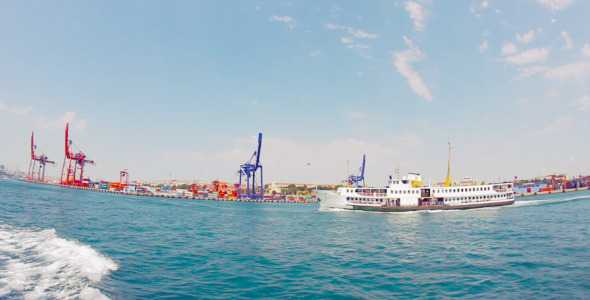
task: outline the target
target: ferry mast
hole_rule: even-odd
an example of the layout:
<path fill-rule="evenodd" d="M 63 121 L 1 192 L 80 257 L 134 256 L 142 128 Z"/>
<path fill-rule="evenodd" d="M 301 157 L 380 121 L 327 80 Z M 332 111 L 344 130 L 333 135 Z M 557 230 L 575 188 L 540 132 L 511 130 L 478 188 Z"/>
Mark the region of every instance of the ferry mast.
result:
<path fill-rule="evenodd" d="M 450 175 L 451 157 L 451 149 L 455 148 L 450 146 L 452 145 L 451 144 L 449 140 L 448 145 L 449 149 L 448 164 L 448 168 L 447 175 L 445 183 L 445 186 L 451 186 L 450 183 Z"/>

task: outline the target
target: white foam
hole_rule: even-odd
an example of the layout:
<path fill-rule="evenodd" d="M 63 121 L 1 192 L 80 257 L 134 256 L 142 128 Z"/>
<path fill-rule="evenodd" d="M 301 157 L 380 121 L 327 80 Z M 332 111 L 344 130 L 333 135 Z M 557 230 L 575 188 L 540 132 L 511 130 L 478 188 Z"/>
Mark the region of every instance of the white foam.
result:
<path fill-rule="evenodd" d="M 5 265 L 0 270 L 0 296 L 12 296 L 23 297 L 27 299 L 52 298 L 65 299 L 107 299 L 99 290 L 90 287 L 93 282 L 97 282 L 110 273 L 118 268 L 117 264 L 89 246 L 75 241 L 59 238 L 53 228 L 44 230 L 16 228 L 8 225 L 0 224 L 0 265 Z"/>
<path fill-rule="evenodd" d="M 341 212 L 346 211 L 352 211 L 349 209 L 337 208 L 321 206 L 318 209 L 318 211 L 343 211 Z"/>
<path fill-rule="evenodd" d="M 526 206 L 539 205 L 551 203 L 558 203 L 565 202 L 582 199 L 586 199 L 589 198 L 587 194 L 582 196 L 576 196 L 564 198 L 554 199 L 540 199 L 524 200 L 520 200 L 513 202 L 515 203 L 510 206 Z"/>

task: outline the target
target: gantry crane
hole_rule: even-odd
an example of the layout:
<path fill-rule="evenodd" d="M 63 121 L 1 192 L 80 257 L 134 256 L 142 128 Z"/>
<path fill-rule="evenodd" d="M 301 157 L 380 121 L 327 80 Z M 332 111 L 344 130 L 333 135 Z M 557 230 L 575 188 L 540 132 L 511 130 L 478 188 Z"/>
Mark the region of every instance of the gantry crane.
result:
<path fill-rule="evenodd" d="M 362 165 L 359 169 L 357 176 L 353 174 L 349 176 L 348 181 L 348 185 L 355 187 L 359 187 L 361 182 L 363 187 L 365 184 L 364 174 L 365 168 L 365 155 L 363 155 L 363 161 Z"/>
<path fill-rule="evenodd" d="M 87 159 L 85 154 L 78 149 L 79 153 L 74 153 L 71 151 L 71 147 L 75 146 L 69 138 L 68 130 L 69 126 L 69 123 L 67 123 L 65 133 L 65 153 L 64 162 L 62 167 L 61 182 L 62 185 L 66 185 L 81 186 L 88 187 L 89 180 L 83 178 L 84 172 L 84 168 L 86 164 L 94 164 L 94 161 Z"/>
<path fill-rule="evenodd" d="M 54 164 L 56 162 L 48 160 L 48 157 L 40 151 L 42 155 L 36 155 L 34 151 L 38 148 L 34 143 L 34 132 L 32 132 L 31 139 L 31 159 L 27 179 L 31 181 L 45 182 L 45 168 L 47 163 Z M 36 165 L 38 161 L 38 166 Z M 37 170 L 38 167 L 38 172 Z"/>
<path fill-rule="evenodd" d="M 241 165 L 239 171 L 239 185 L 241 188 L 242 182 L 242 178 L 245 177 L 246 181 L 246 190 L 243 194 L 241 189 L 239 189 L 238 197 L 245 198 L 258 198 L 262 199 L 264 196 L 264 191 L 262 166 L 260 163 L 260 153 L 261 149 L 262 133 L 259 133 L 258 144 L 258 149 L 254 153 L 248 162 Z M 256 174 L 259 169 L 260 177 L 260 182 L 259 189 L 256 188 Z M 255 161 L 253 164 L 252 161 L 255 157 Z"/>
<path fill-rule="evenodd" d="M 119 185 L 120 187 L 124 186 L 128 186 L 129 184 L 129 174 L 126 169 L 121 171 L 120 172 L 120 178 Z M 125 182 L 123 185 L 123 178 L 125 178 Z"/>

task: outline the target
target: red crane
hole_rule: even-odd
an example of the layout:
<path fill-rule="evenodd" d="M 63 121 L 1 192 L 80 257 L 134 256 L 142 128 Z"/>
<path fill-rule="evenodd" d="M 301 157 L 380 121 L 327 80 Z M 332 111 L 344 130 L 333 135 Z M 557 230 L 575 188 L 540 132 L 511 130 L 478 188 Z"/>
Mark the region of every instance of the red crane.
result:
<path fill-rule="evenodd" d="M 83 178 L 84 171 L 84 167 L 87 163 L 94 164 L 94 161 L 87 159 L 85 154 L 81 151 L 77 153 L 73 153 L 70 147 L 74 146 L 72 142 L 69 138 L 68 131 L 69 123 L 66 124 L 65 139 L 65 154 L 61 177 L 61 185 L 71 185 L 75 186 L 88 187 L 89 180 Z"/>
<path fill-rule="evenodd" d="M 31 181 L 35 181 L 44 182 L 45 180 L 45 168 L 47 163 L 54 164 L 56 162 L 48 160 L 48 158 L 45 154 L 41 153 L 41 155 L 36 155 L 34 150 L 38 148 L 34 143 L 34 132 L 32 132 L 31 139 L 31 159 L 27 179 Z M 39 163 L 37 167 L 37 162 Z M 37 170 L 38 167 L 38 171 Z"/>
<path fill-rule="evenodd" d="M 129 184 L 129 172 L 128 174 L 127 170 L 124 170 L 120 171 L 120 176 L 119 187 L 126 186 L 130 185 Z M 124 177 L 126 181 L 124 184 L 122 183 Z"/>

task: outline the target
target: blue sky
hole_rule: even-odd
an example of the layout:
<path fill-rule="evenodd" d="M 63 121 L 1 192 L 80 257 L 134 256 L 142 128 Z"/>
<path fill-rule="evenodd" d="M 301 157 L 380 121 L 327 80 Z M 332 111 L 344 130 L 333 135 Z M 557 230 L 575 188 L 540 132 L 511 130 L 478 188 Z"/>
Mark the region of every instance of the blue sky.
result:
<path fill-rule="evenodd" d="M 585 135 L 590 127 L 590 43 L 589 2 L 576 0 L 470 1 L 409 1 L 3 1 L 0 7 L 0 163 L 23 170 L 28 169 L 30 134 L 34 130 L 36 145 L 58 165 L 47 169 L 48 176 L 59 176 L 63 160 L 65 123 L 69 121 L 73 143 L 98 164 L 85 169 L 92 179 L 117 180 L 119 170 L 128 169 L 131 180 L 160 179 L 219 179 L 235 183 L 239 165 L 247 161 L 255 150 L 259 131 L 263 133 L 262 159 L 265 181 L 337 183 L 346 176 L 349 159 L 351 172 L 359 167 L 363 154 L 367 154 L 367 182 L 373 185 L 383 185 L 399 164 L 402 173 L 417 172 L 437 182 L 445 179 L 448 140 L 453 143 L 452 177 L 471 176 L 479 180 L 494 181 L 561 173 L 573 175 L 590 174 L 589 142 Z"/>

